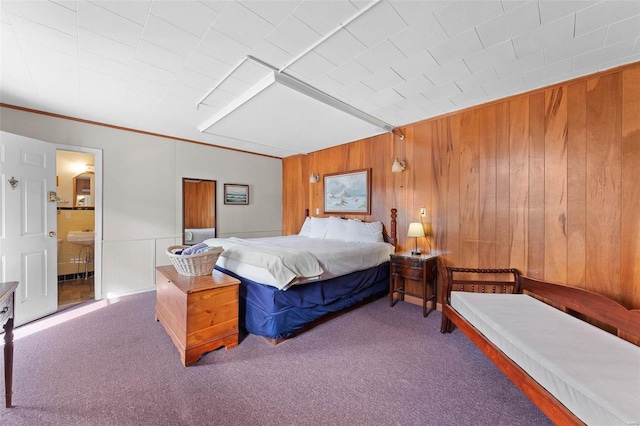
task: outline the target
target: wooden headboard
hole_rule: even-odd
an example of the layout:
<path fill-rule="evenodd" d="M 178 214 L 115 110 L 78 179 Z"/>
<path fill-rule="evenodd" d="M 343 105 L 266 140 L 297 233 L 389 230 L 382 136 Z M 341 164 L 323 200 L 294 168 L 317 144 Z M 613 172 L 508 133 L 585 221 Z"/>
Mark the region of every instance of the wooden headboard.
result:
<path fill-rule="evenodd" d="M 383 221 L 383 235 L 385 242 L 393 245 L 397 249 L 397 209 L 393 207 L 390 211 L 390 224 L 389 231 L 388 233 Z M 309 215 L 309 209 L 305 209 L 305 220 Z"/>

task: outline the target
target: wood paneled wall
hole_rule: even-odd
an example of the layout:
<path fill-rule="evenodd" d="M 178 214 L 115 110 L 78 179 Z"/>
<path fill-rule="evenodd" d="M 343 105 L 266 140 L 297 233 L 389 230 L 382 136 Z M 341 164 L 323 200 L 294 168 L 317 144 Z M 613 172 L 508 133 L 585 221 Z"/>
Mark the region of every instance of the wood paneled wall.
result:
<path fill-rule="evenodd" d="M 214 228 L 216 222 L 215 218 L 216 212 L 216 181 L 183 178 L 183 212 L 184 228 Z"/>
<path fill-rule="evenodd" d="M 514 267 L 529 276 L 589 289 L 609 296 L 632 308 L 640 308 L 640 63 L 628 66 L 400 128 L 406 139 L 387 134 L 283 160 L 283 229 L 286 235 L 298 232 L 307 207 L 313 216 L 317 207 L 322 217 L 322 183 L 309 184 L 310 172 L 323 174 L 366 168 L 372 168 L 372 215 L 360 217 L 366 220 L 380 220 L 388 226 L 390 208 L 397 207 L 400 250 L 410 249 L 413 244 L 406 236 L 407 223 L 420 220 L 420 207 L 426 207 L 433 234 L 430 242 L 444 264 L 471 267 Z M 401 173 L 391 173 L 394 157 L 407 160 L 407 169 Z"/>

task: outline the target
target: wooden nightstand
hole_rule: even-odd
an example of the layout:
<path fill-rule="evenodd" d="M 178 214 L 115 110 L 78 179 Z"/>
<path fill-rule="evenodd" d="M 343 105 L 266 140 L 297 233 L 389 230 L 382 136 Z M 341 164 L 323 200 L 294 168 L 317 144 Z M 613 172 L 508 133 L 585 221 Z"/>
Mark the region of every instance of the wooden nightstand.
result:
<path fill-rule="evenodd" d="M 423 304 L 423 317 L 427 317 L 428 313 L 427 308 L 427 302 L 432 300 L 432 309 L 436 309 L 436 288 L 437 266 L 437 255 L 413 255 L 409 252 L 395 253 L 390 255 L 390 281 L 389 298 L 390 306 L 393 307 L 395 303 L 394 297 L 395 293 L 400 293 L 400 300 L 404 300 L 404 295 L 422 298 Z"/>
<path fill-rule="evenodd" d="M 217 270 L 213 270 L 212 274 L 201 276 L 179 276 L 173 265 L 156 267 L 157 299 L 155 316 L 162 324 L 180 353 L 182 364 L 186 366 L 196 363 L 203 353 L 214 350 L 222 346 L 230 349 L 238 346 L 239 286 L 240 281 Z"/>

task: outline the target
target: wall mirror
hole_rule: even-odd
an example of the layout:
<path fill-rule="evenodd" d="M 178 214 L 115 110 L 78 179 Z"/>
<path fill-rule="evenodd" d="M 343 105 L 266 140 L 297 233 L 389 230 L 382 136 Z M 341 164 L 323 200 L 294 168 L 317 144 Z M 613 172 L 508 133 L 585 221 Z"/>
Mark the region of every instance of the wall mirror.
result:
<path fill-rule="evenodd" d="M 73 207 L 94 207 L 94 189 L 95 175 L 91 172 L 86 172 L 76 175 L 73 179 Z"/>
<path fill-rule="evenodd" d="M 193 245 L 216 236 L 216 181 L 210 180 L 191 178 L 182 178 L 183 208 L 183 245 Z"/>

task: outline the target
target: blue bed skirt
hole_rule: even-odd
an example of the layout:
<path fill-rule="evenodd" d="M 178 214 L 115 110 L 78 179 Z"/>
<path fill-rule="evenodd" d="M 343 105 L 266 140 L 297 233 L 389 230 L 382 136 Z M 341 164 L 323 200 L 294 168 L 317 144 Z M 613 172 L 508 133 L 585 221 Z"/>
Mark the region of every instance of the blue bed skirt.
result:
<path fill-rule="evenodd" d="M 373 268 L 324 281 L 294 286 L 283 292 L 274 287 L 248 280 L 218 266 L 215 268 L 240 280 L 240 327 L 250 333 L 274 339 L 286 338 L 309 323 L 327 314 L 342 310 L 360 302 L 369 297 L 382 296 L 388 292 L 389 282 L 389 262 Z"/>

